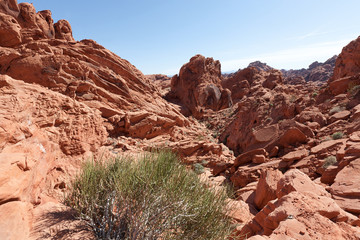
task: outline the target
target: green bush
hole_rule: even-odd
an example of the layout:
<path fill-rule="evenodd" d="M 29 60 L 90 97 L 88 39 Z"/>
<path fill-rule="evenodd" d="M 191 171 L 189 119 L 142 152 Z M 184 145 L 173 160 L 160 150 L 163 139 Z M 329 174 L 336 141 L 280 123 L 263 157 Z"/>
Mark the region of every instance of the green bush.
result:
<path fill-rule="evenodd" d="M 343 133 L 341 132 L 334 132 L 336 133 L 332 134 L 332 139 L 334 140 L 341 139 L 343 137 Z"/>
<path fill-rule="evenodd" d="M 324 163 L 322 167 L 326 169 L 327 168 L 330 166 L 335 164 L 336 163 L 337 163 L 336 157 L 334 156 L 330 156 L 326 158 Z"/>
<path fill-rule="evenodd" d="M 65 203 L 77 211 L 81 219 L 85 220 L 93 230 L 98 239 L 129 239 L 133 240 L 144 239 L 225 239 L 232 232 L 230 221 L 224 214 L 227 210 L 225 201 L 227 196 L 225 191 L 212 191 L 204 186 L 199 180 L 196 174 L 180 164 L 178 158 L 172 152 L 162 151 L 158 153 L 146 154 L 140 159 L 136 161 L 129 159 L 114 159 L 105 163 L 91 162 L 86 163 L 82 171 L 71 184 L 71 189 L 65 198 Z"/>

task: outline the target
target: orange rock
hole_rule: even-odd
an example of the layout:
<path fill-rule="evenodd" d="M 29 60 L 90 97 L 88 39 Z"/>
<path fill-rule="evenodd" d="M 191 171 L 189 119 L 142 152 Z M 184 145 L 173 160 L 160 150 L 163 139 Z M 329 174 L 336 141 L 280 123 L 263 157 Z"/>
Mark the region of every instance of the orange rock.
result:
<path fill-rule="evenodd" d="M 360 158 L 352 162 L 338 173 L 336 176 L 335 181 L 331 186 L 331 192 L 335 200 L 339 205 L 339 206 L 348 211 L 352 213 L 359 214 L 360 212 Z"/>
<path fill-rule="evenodd" d="M 302 131 L 295 127 L 293 127 L 289 129 L 279 138 L 279 144 L 283 146 L 287 146 L 292 145 L 298 143 L 304 143 L 308 140 L 306 136 Z"/>
<path fill-rule="evenodd" d="M 343 48 L 341 53 L 338 57 L 336 61 L 333 75 L 330 81 L 331 82 L 337 79 L 355 75 L 360 72 L 360 68 L 358 63 L 359 61 L 357 56 L 360 54 L 360 37 L 359 37 L 355 40 L 351 41 L 348 45 Z"/>
<path fill-rule="evenodd" d="M 230 107 L 232 104 L 230 93 L 229 91 L 222 91 L 221 80 L 221 66 L 219 61 L 215 61 L 211 58 L 206 58 L 200 55 L 193 56 L 188 63 L 183 65 L 178 75 L 174 76 L 171 81 L 171 92 L 169 93 L 167 98 L 178 98 L 191 114 L 197 117 L 201 116 L 203 109 L 211 109 L 216 111 L 222 109 Z M 187 111 L 182 111 L 187 115 L 188 115 Z"/>
<path fill-rule="evenodd" d="M 255 156 L 257 155 L 267 156 L 268 154 L 266 150 L 262 148 L 258 148 L 260 149 L 255 149 L 242 154 L 237 157 L 234 162 L 234 167 L 237 167 L 241 165 L 252 161 Z M 262 157 L 261 158 L 262 160 Z"/>
<path fill-rule="evenodd" d="M 284 196 L 294 191 L 303 193 L 304 192 L 310 192 L 320 196 L 325 196 L 329 197 L 330 195 L 323 187 L 314 183 L 307 175 L 300 171 L 296 169 L 292 169 L 288 171 L 284 174 L 284 175 L 279 181 L 277 185 L 277 187 L 276 194 L 279 199 Z"/>
<path fill-rule="evenodd" d="M 7 203 L 0 205 L 0 215 L 2 216 L 0 220 L 0 239 L 30 239 L 30 233 L 31 229 L 32 221 L 31 211 L 33 206 L 29 203 L 17 201 L 12 201 Z"/>
<path fill-rule="evenodd" d="M 269 170 L 271 169 L 264 171 L 261 173 L 259 181 L 256 188 L 255 195 L 254 203 L 258 209 L 262 209 L 268 202 L 277 198 L 276 194 L 277 184 L 283 175 L 279 170 Z"/>
<path fill-rule="evenodd" d="M 360 230 L 349 225 L 340 223 L 337 224 L 331 221 L 341 214 L 342 211 L 335 201 L 326 196 L 320 196 L 311 192 L 298 192 L 294 191 L 283 197 L 275 201 L 270 201 L 255 217 L 252 222 L 246 225 L 241 233 L 245 234 L 247 231 L 250 235 L 261 234 L 269 236 L 275 240 L 277 235 L 282 235 L 298 239 L 351 239 L 351 236 L 360 236 Z"/>
<path fill-rule="evenodd" d="M 75 41 L 72 35 L 72 29 L 69 22 L 66 20 L 59 20 L 58 22 L 54 24 L 55 33 L 55 37 L 58 39 L 63 39 L 69 41 Z"/>
<path fill-rule="evenodd" d="M 277 84 L 281 84 L 283 81 L 282 73 L 278 70 L 271 70 L 269 75 L 263 83 L 263 87 L 271 89 L 274 89 Z"/>
<path fill-rule="evenodd" d="M 339 120 L 344 120 L 348 119 L 351 113 L 349 112 L 351 111 L 346 110 L 344 111 L 342 111 L 334 114 L 330 117 L 329 122 L 331 123 L 335 122 Z"/>
<path fill-rule="evenodd" d="M 349 140 L 355 142 L 360 142 L 360 131 L 355 131 L 357 132 L 353 132 L 351 135 L 350 133 Z"/>
<path fill-rule="evenodd" d="M 316 146 L 310 149 L 312 154 L 317 154 L 325 152 L 335 148 L 339 148 L 339 146 L 340 146 L 346 142 L 347 141 L 343 139 L 340 139 L 336 140 L 331 140 L 323 142 Z"/>
<path fill-rule="evenodd" d="M 266 157 L 263 155 L 254 155 L 252 159 L 252 162 L 256 164 L 258 164 L 266 162 Z"/>
<path fill-rule="evenodd" d="M 244 202 L 245 201 L 239 200 L 235 200 L 229 199 L 227 203 L 227 207 L 231 210 L 226 215 L 234 219 L 238 222 L 245 224 L 246 224 L 252 220 L 252 219 L 255 215 L 257 211 L 252 209 L 253 208 Z"/>
<path fill-rule="evenodd" d="M 299 160 L 307 156 L 308 156 L 309 153 L 308 150 L 304 149 L 300 149 L 302 150 L 299 150 L 288 153 L 282 157 L 282 160 L 285 161 L 289 162 L 292 161 Z"/>

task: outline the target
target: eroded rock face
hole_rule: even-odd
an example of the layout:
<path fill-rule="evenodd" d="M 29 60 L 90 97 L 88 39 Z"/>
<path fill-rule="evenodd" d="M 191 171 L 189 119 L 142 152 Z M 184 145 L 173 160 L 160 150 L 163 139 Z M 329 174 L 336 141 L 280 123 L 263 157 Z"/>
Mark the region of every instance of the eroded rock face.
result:
<path fill-rule="evenodd" d="M 5 14 L 0 12 L 0 46 L 9 47 L 15 46 L 21 43 L 21 37 L 20 30 L 21 28 L 17 21 L 13 16 Z"/>
<path fill-rule="evenodd" d="M 336 176 L 334 184 L 331 185 L 331 192 L 333 195 L 336 202 L 344 209 L 352 213 L 356 214 L 360 214 L 360 159 L 356 159 L 338 173 Z"/>
<path fill-rule="evenodd" d="M 359 74 L 360 70 L 359 64 L 360 44 L 360 39 L 359 37 L 355 40 L 351 41 L 348 45 L 343 48 L 341 53 L 336 60 L 334 72 L 332 77 L 330 81 Z"/>
<path fill-rule="evenodd" d="M 219 61 L 215 61 L 211 58 L 206 58 L 200 55 L 196 55 L 190 59 L 189 63 L 182 66 L 178 75 L 174 76 L 171 81 L 171 91 L 169 94 L 169 98 L 178 98 L 184 106 L 183 112 L 188 115 L 191 114 L 196 117 L 201 116 L 203 111 L 206 109 L 211 109 L 215 111 L 232 106 L 232 104 L 229 91 L 224 91 L 221 85 L 221 67 Z"/>
<path fill-rule="evenodd" d="M 329 85 L 330 91 L 333 95 L 337 95 L 349 91 L 355 86 L 360 84 L 359 72 L 360 72 L 359 62 L 360 48 L 360 37 L 354 40 L 344 47 L 341 53 L 336 60 L 333 76 L 329 80 Z"/>
<path fill-rule="evenodd" d="M 1 26 L 0 33 L 0 46 L 7 47 L 12 47 L 35 40 L 46 39 L 63 39 L 69 41 L 74 41 L 70 24 L 65 20 L 61 20 L 54 25 L 53 20 L 51 16 L 51 12 L 48 10 L 37 12 L 33 5 L 29 3 L 23 3 L 17 4 L 16 0 L 8 0 L 0 2 L 0 22 Z"/>
<path fill-rule="evenodd" d="M 63 39 L 69 41 L 74 41 L 74 39 L 72 35 L 72 29 L 69 22 L 66 20 L 59 20 L 58 22 L 54 24 L 55 33 L 55 37 L 58 39 Z"/>
<path fill-rule="evenodd" d="M 284 76 L 284 82 L 288 84 L 294 84 L 292 85 L 302 84 L 306 82 L 318 82 L 323 83 L 328 81 L 332 75 L 335 66 L 335 62 L 337 58 L 337 54 L 323 63 L 320 63 L 316 61 L 309 65 L 309 66 L 306 70 L 305 68 L 297 70 L 281 70 Z"/>

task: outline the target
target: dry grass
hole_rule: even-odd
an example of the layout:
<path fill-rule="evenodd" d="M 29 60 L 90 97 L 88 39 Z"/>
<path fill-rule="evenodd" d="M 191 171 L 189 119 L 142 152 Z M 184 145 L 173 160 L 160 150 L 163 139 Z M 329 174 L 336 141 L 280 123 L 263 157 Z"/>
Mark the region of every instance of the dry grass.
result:
<path fill-rule="evenodd" d="M 178 158 L 172 152 L 162 151 L 158 153 L 147 154 L 136 162 L 130 159 L 113 159 L 104 164 L 90 162 L 85 165 L 81 174 L 73 181 L 71 191 L 65 199 L 65 203 L 77 211 L 81 219 L 85 220 L 93 230 L 98 239 L 129 239 L 133 240 L 142 239 L 202 239 L 206 240 L 225 239 L 232 232 L 230 221 L 225 216 L 226 206 L 225 202 L 226 192 L 214 192 L 204 187 L 194 172 L 188 170 L 180 164 Z"/>

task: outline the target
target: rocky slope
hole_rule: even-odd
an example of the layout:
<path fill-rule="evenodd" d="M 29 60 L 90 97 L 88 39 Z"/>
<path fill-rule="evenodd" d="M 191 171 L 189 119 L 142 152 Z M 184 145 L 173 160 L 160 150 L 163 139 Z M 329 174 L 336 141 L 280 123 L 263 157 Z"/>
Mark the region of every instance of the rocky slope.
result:
<path fill-rule="evenodd" d="M 74 41 L 70 24 L 65 19 L 53 24 L 50 10 L 37 12 L 32 5 L 25 3 L 17 4 L 16 0 L 5 0 L 0 2 L 0 213 L 0 239 L 89 239 L 93 236 L 83 223 L 74 219 L 71 209 L 66 208 L 61 201 L 71 179 L 78 172 L 83 161 L 91 157 L 96 160 L 117 155 L 135 155 L 158 148 L 168 148 L 177 152 L 189 167 L 196 163 L 204 165 L 205 171 L 199 176 L 209 185 L 216 188 L 231 183 L 234 187 L 235 197 L 228 200 L 231 211 L 227 213 L 237 227 L 233 233 L 243 239 L 351 239 L 360 239 L 360 180 L 360 117 L 359 70 L 360 38 L 347 45 L 336 60 L 334 75 L 321 87 L 311 81 L 294 81 L 292 86 L 282 72 L 256 62 L 250 66 L 226 77 L 222 76 L 220 62 L 197 54 L 171 79 L 163 75 L 145 76 L 128 62 L 91 40 Z M 319 79 L 329 73 L 323 64 L 312 64 L 313 78 Z"/>
<path fill-rule="evenodd" d="M 316 61 L 309 65 L 310 66 L 306 69 L 292 70 L 281 70 L 285 79 L 285 82 L 291 84 L 297 84 L 307 82 L 316 82 L 323 83 L 329 80 L 333 73 L 334 68 L 335 66 L 335 62 L 337 58 L 337 54 L 323 63 L 320 63 Z"/>
<path fill-rule="evenodd" d="M 61 203 L 62 196 L 68 187 L 68 182 L 80 168 L 82 161 L 91 157 L 108 156 L 121 153 L 134 154 L 160 146 L 167 146 L 178 151 L 186 162 L 197 162 L 198 158 L 205 157 L 211 162 L 233 157 L 230 153 L 224 155 L 222 147 L 209 141 L 211 138 L 196 121 L 186 118 L 171 104 L 164 100 L 154 85 L 138 70 L 128 62 L 91 40 L 75 41 L 72 36 L 71 25 L 64 19 L 54 24 L 49 10 L 37 12 L 31 4 L 7 0 L 0 3 L 1 27 L 0 36 L 0 125 L 0 162 L 1 166 L 0 189 L 0 212 L 3 217 L 0 223 L 0 239 L 57 238 L 77 238 L 76 223 L 68 215 L 69 211 Z M 68 225 L 74 225 L 71 231 L 64 232 Z M 20 232 L 17 226 L 25 226 Z M 82 237 L 86 233 L 81 232 L 78 237 Z M 193 141 L 201 135 L 201 140 Z M 59 216 L 53 220 L 50 216 Z"/>

